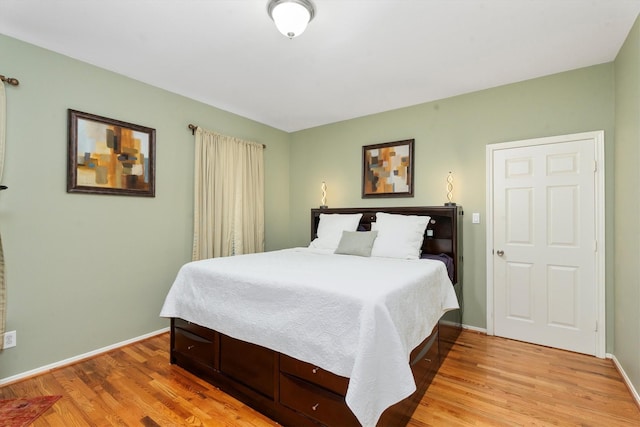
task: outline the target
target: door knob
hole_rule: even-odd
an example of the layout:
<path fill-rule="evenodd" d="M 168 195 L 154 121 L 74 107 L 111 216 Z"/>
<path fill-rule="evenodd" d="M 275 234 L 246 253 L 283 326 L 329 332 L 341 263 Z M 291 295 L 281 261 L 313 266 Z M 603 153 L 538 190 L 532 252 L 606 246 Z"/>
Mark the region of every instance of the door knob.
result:
<path fill-rule="evenodd" d="M 499 250 L 496 252 L 498 256 L 502 256 L 504 255 L 504 251 L 503 250 Z"/>

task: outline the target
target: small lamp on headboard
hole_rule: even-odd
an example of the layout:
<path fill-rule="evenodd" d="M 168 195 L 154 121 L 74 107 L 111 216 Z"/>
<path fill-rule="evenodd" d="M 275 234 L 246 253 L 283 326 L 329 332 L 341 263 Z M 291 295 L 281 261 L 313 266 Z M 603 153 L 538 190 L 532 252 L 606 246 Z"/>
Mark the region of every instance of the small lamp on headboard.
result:
<path fill-rule="evenodd" d="M 320 209 L 321 208 L 323 209 L 328 207 L 326 204 L 327 187 L 325 182 L 323 181 L 321 185 L 321 195 L 322 193 Z"/>
<path fill-rule="evenodd" d="M 452 201 L 453 191 L 454 188 L 453 183 L 453 176 L 451 171 L 450 171 L 446 179 L 447 183 L 446 187 L 447 191 L 446 195 L 448 200 L 445 204 L 445 206 L 456 206 L 456 203 Z"/>

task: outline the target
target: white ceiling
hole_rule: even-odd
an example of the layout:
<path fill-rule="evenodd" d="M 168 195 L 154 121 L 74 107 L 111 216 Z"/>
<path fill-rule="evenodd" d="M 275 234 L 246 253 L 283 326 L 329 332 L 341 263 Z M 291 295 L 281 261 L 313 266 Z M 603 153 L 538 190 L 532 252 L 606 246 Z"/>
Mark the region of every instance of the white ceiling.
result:
<path fill-rule="evenodd" d="M 78 59 L 289 132 L 407 106 L 614 60 L 640 10 L 640 0 L 313 0 L 317 14 L 305 33 L 291 41 L 279 33 L 266 13 L 267 0 L 0 0 L 0 33 L 73 57 Z M 0 62 L 20 58 L 3 58 L 0 51 Z"/>

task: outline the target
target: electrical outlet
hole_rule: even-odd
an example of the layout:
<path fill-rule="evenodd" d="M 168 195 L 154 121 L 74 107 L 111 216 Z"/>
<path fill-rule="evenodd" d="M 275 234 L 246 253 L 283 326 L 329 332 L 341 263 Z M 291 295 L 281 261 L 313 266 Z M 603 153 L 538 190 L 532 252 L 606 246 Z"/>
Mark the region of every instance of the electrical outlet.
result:
<path fill-rule="evenodd" d="M 16 331 L 11 331 L 9 332 L 5 332 L 4 337 L 4 343 L 3 347 L 4 349 L 11 348 L 16 346 L 16 335 L 17 335 Z"/>

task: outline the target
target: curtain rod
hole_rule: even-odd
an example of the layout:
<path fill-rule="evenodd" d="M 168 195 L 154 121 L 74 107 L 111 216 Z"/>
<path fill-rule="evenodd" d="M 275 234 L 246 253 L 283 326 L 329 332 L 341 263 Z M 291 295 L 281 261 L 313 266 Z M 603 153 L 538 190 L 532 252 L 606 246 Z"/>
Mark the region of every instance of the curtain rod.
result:
<path fill-rule="evenodd" d="M 9 77 L 5 77 L 4 75 L 0 75 L 0 80 L 10 85 L 17 86 L 19 85 L 19 80 L 15 78 Z"/>
<path fill-rule="evenodd" d="M 189 124 L 188 127 L 191 131 L 193 136 L 194 134 L 195 136 L 195 132 L 198 126 L 197 125 Z M 262 144 L 263 148 L 266 149 L 266 145 L 264 144 Z"/>

